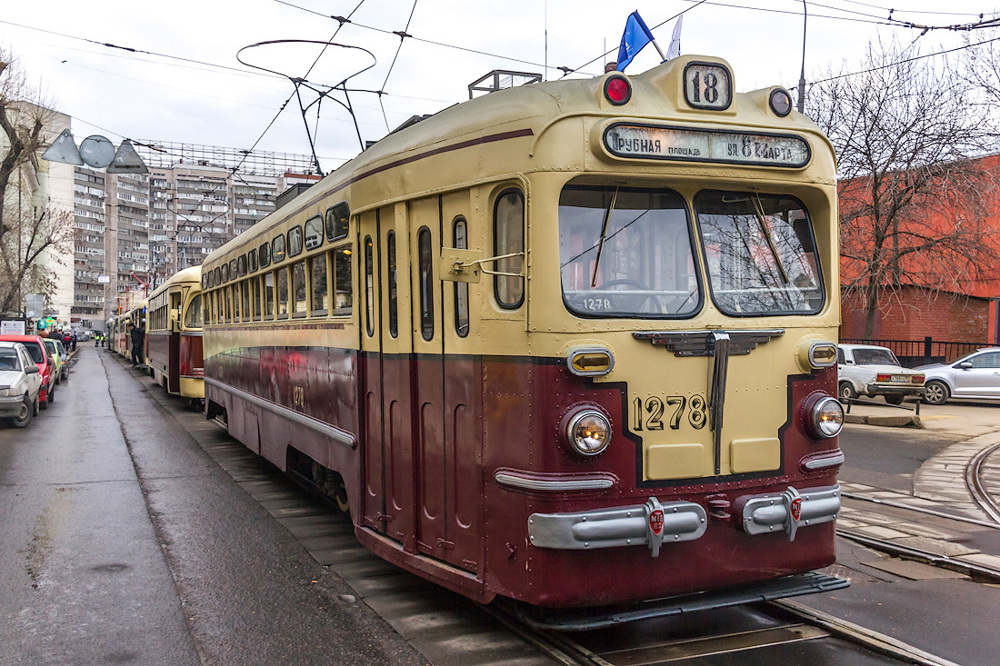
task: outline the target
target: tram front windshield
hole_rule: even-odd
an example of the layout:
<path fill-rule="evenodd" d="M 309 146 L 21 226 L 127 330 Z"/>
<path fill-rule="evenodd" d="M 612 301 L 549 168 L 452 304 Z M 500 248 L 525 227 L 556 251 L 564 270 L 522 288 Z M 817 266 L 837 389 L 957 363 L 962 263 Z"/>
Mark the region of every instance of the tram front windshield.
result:
<path fill-rule="evenodd" d="M 561 194 L 559 209 L 561 277 L 564 301 L 570 311 L 582 316 L 614 318 L 631 317 L 681 317 L 693 315 L 701 305 L 701 293 L 695 269 L 693 247 L 685 202 L 680 195 L 669 190 L 636 189 L 632 188 L 567 186 Z"/>
<path fill-rule="evenodd" d="M 686 318 L 700 311 L 704 300 L 695 260 L 695 247 L 685 199 L 673 190 L 614 187 L 566 186 L 561 193 L 559 208 L 560 263 L 563 298 L 567 308 L 578 316 L 608 318 Z M 693 203 L 712 300 L 717 308 L 730 316 L 748 316 L 816 313 L 823 307 L 824 294 L 811 222 L 804 205 L 795 197 L 707 190 L 696 194 Z"/>

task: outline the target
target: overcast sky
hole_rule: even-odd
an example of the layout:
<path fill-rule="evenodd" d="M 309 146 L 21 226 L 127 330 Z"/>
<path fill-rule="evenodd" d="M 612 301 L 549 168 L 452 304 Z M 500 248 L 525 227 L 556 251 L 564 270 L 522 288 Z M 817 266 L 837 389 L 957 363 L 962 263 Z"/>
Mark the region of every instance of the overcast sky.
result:
<path fill-rule="evenodd" d="M 719 55 L 732 64 L 738 92 L 775 84 L 796 87 L 802 62 L 803 1 L 799 0 L 600 0 L 174 0 L 154 3 L 141 0 L 4 0 L 0 20 L 0 46 L 11 51 L 48 106 L 71 116 L 77 142 L 91 134 L 103 134 L 115 142 L 147 139 L 289 153 L 311 152 L 294 85 L 285 76 L 304 78 L 323 92 L 363 69 L 347 83 L 363 141 L 378 139 L 413 115 L 431 113 L 468 98 L 468 85 L 494 68 L 541 73 L 550 80 L 564 76 L 558 66 L 578 70 L 571 77 L 602 73 L 605 50 L 617 50 L 628 13 L 637 9 L 665 51 L 678 14 L 684 12 L 681 53 Z M 896 39 L 905 46 L 915 41 L 924 53 L 961 46 L 964 36 L 976 41 L 1000 36 L 995 31 L 924 31 L 900 25 L 900 20 L 930 26 L 965 24 L 996 14 L 993 5 L 971 0 L 944 3 L 939 0 L 809 0 L 805 60 L 807 82 L 835 69 L 858 64 L 869 41 Z M 348 111 L 330 97 L 323 100 L 317 116 L 317 92 L 301 87 L 302 103 L 312 104 L 307 116 L 325 172 L 357 154 L 360 144 Z M 651 44 L 633 61 L 626 73 L 640 73 L 660 61 Z M 304 40 L 308 43 L 253 45 L 276 40 Z M 331 16 L 351 17 L 342 27 Z M 395 31 L 413 36 L 402 40 Z"/>

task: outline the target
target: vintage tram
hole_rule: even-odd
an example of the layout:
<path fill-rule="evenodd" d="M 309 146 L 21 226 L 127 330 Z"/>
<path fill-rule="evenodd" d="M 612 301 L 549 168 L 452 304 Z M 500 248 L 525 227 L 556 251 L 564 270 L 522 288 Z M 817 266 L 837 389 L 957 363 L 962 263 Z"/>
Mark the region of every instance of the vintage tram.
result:
<path fill-rule="evenodd" d="M 839 319 L 835 164 L 832 146 L 812 122 L 793 110 L 789 93 L 778 86 L 739 95 L 730 66 L 718 57 L 684 56 L 632 77 L 619 73 L 505 89 L 452 107 L 387 136 L 263 221 L 208 256 L 203 268 L 206 415 L 224 421 L 232 435 L 279 467 L 306 477 L 350 511 L 360 542 L 391 562 L 482 602 L 501 597 L 548 608 L 595 607 L 699 592 L 702 606 L 759 598 L 762 585 L 779 597 L 847 583 L 806 573 L 833 563 L 843 411 L 836 399 L 836 338 Z"/>
<path fill-rule="evenodd" d="M 154 380 L 172 394 L 181 396 L 193 401 L 199 401 L 204 398 L 204 372 L 202 346 L 202 320 L 203 312 L 201 290 L 201 266 L 193 266 L 176 273 L 149 295 L 147 309 L 146 338 L 146 363 Z"/>

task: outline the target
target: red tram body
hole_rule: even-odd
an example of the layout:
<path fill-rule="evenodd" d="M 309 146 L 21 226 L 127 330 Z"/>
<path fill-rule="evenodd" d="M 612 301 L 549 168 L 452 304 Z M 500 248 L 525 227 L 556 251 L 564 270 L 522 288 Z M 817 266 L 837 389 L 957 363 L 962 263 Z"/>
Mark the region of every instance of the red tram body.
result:
<path fill-rule="evenodd" d="M 175 274 L 149 295 L 146 337 L 146 362 L 154 379 L 170 393 L 194 400 L 204 399 L 204 370 L 202 333 L 201 266 L 195 266 Z"/>
<path fill-rule="evenodd" d="M 790 111 L 790 96 L 779 87 L 737 95 L 728 63 L 713 57 L 684 56 L 633 78 L 614 73 L 590 80 L 545 83 L 491 93 L 392 134 L 211 255 L 203 265 L 206 415 L 224 419 L 232 435 L 282 469 L 298 472 L 350 511 L 360 542 L 384 558 L 483 603 L 502 596 L 539 607 L 572 608 L 639 602 L 695 592 L 725 593 L 833 564 L 835 521 L 841 507 L 836 475 L 843 458 L 836 440 L 843 414 L 836 400 L 836 328 L 839 323 L 835 170 L 831 145 L 809 120 Z"/>

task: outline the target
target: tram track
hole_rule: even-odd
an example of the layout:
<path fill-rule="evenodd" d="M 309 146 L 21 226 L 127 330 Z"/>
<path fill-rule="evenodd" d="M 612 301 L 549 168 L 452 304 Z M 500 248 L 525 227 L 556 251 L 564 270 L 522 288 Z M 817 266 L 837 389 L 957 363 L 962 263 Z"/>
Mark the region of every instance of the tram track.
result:
<path fill-rule="evenodd" d="M 1000 449 L 1000 442 L 990 447 L 984 449 L 974 456 L 966 467 L 965 474 L 966 484 L 975 502 L 983 512 L 987 514 L 995 523 L 1000 524 L 1000 504 L 989 492 L 983 480 L 983 474 L 986 461 L 994 453 Z"/>

